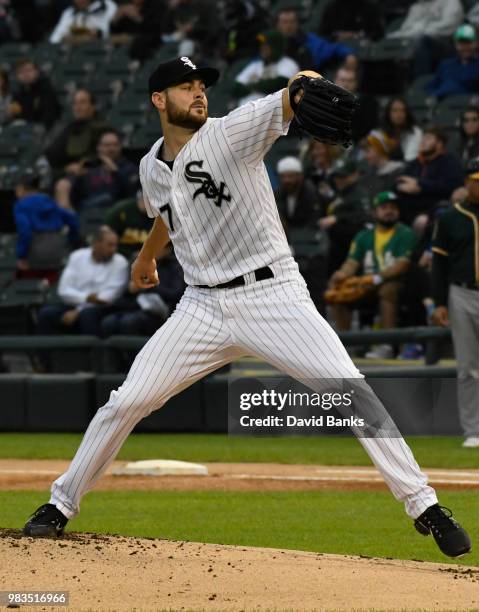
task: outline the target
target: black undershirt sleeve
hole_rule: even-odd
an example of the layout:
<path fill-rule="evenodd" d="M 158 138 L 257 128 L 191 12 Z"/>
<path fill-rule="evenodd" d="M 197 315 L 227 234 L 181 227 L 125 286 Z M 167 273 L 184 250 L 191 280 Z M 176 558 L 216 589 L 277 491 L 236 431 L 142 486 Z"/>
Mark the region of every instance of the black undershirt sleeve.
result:
<path fill-rule="evenodd" d="M 448 298 L 448 269 L 449 265 L 448 257 L 433 251 L 432 278 L 432 297 L 436 307 L 441 306 L 447 306 Z"/>

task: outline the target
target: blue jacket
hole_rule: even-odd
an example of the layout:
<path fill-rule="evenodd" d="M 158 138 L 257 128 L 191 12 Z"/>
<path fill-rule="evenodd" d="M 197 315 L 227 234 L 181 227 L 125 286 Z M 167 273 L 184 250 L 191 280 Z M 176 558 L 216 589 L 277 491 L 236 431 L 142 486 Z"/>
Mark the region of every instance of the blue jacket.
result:
<path fill-rule="evenodd" d="M 332 59 L 344 59 L 349 55 L 354 53 L 352 49 L 340 43 L 333 43 L 323 38 L 312 32 L 305 33 L 304 45 L 311 54 L 314 65 L 315 68 L 319 68 Z"/>
<path fill-rule="evenodd" d="M 77 240 L 79 236 L 79 224 L 76 214 L 61 207 L 46 194 L 37 193 L 23 197 L 14 204 L 14 216 L 18 235 L 16 252 L 19 259 L 23 259 L 27 257 L 33 236 L 35 232 L 57 231 L 61 230 L 65 225 L 69 227 L 69 238 L 72 242 Z"/>
<path fill-rule="evenodd" d="M 443 60 L 439 65 L 436 71 L 434 78 L 427 84 L 426 89 L 428 93 L 441 98 L 449 95 L 464 94 L 471 94 L 477 92 L 479 87 L 479 55 L 477 55 L 465 64 L 457 56 Z"/>

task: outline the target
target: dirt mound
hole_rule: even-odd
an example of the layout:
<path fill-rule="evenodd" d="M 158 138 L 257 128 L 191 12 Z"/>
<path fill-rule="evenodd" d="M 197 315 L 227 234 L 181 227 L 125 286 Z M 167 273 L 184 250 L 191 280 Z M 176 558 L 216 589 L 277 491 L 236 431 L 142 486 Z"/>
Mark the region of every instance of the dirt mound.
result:
<path fill-rule="evenodd" d="M 70 534 L 59 540 L 25 538 L 15 530 L 0 530 L 0 557 L 2 564 L 0 575 L 0 590 L 69 591 L 71 610 L 118 610 L 199 609 L 207 610 L 298 609 L 437 609 L 469 610 L 479 607 L 479 569 L 439 564 L 374 559 L 270 549 L 241 547 L 87 534 Z"/>

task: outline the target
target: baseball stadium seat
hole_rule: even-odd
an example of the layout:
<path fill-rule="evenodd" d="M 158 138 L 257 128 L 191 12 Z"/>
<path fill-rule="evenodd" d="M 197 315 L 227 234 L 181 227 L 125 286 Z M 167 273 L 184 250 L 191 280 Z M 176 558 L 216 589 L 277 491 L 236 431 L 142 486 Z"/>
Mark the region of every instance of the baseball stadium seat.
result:
<path fill-rule="evenodd" d="M 0 333 L 4 335 L 19 334 L 27 334 L 31 332 L 32 324 L 32 316 L 33 308 L 44 303 L 47 287 L 43 281 L 38 279 L 23 279 L 19 280 L 15 280 L 4 288 L 0 294 Z"/>
<path fill-rule="evenodd" d="M 460 111 L 455 108 L 445 107 L 441 105 L 436 108 L 433 118 L 435 124 L 442 127 L 456 127 L 459 125 L 460 115 Z"/>
<path fill-rule="evenodd" d="M 413 113 L 416 120 L 419 124 L 426 124 L 430 122 L 434 109 L 436 101 L 434 97 L 427 96 L 424 91 L 416 90 L 411 90 L 407 92 L 406 99 Z"/>
<path fill-rule="evenodd" d="M 314 228 L 291 228 L 288 233 L 288 238 L 293 250 L 295 258 L 303 260 L 326 254 L 328 246 L 328 241 L 326 235 L 321 230 Z"/>
<path fill-rule="evenodd" d="M 394 60 L 392 61 L 411 60 L 413 53 L 413 49 L 410 40 L 406 38 L 398 38 L 388 39 L 386 38 L 364 47 L 360 47 L 360 58 L 364 60 L 373 61 Z"/>
<path fill-rule="evenodd" d="M 31 50 L 31 46 L 29 43 L 13 42 L 3 43 L 0 47 L 0 66 L 8 69 L 12 69 L 16 61 L 21 58 L 29 55 Z"/>
<path fill-rule="evenodd" d="M 331 0 L 317 0 L 313 4 L 313 6 L 310 18 L 310 30 L 315 31 L 319 28 L 324 12 Z"/>
<path fill-rule="evenodd" d="M 478 105 L 479 103 L 479 94 L 461 94 L 459 95 L 455 95 L 449 96 L 440 102 L 438 106 L 438 110 L 449 109 L 455 109 L 459 117 L 461 112 L 469 106 Z"/>
<path fill-rule="evenodd" d="M 83 210 L 79 213 L 80 229 L 80 234 L 87 242 L 92 237 L 98 227 L 103 224 L 107 210 L 100 208 L 91 208 Z"/>
<path fill-rule="evenodd" d="M 275 173 L 278 161 L 282 158 L 288 156 L 298 156 L 299 152 L 300 142 L 298 138 L 290 136 L 278 138 L 270 150 L 265 157 L 265 164 L 271 168 Z"/>
<path fill-rule="evenodd" d="M 148 123 L 138 128 L 132 135 L 130 143 L 130 149 L 138 151 L 142 151 L 150 148 L 157 139 L 161 137 L 161 128 L 159 121 L 152 123 Z"/>
<path fill-rule="evenodd" d="M 408 97 L 414 93 L 423 95 L 427 95 L 425 89 L 427 84 L 433 79 L 434 75 L 433 72 L 429 74 L 421 75 L 414 80 L 410 85 L 407 90 L 406 94 Z"/>

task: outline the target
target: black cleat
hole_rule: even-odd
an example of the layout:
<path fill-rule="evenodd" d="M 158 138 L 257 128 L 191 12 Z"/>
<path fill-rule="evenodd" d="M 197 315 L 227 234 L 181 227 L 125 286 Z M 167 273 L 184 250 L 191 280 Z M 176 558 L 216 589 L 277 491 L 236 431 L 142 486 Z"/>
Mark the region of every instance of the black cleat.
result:
<path fill-rule="evenodd" d="M 62 535 L 68 520 L 53 504 L 47 503 L 38 508 L 25 525 L 23 531 L 24 535 L 32 537 L 58 537 Z"/>
<path fill-rule="evenodd" d="M 471 541 L 467 533 L 452 517 L 452 512 L 448 509 L 435 504 L 422 513 L 414 522 L 414 526 L 419 533 L 426 536 L 431 533 L 440 549 L 446 555 L 452 557 L 459 557 L 471 551 Z"/>

